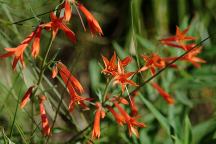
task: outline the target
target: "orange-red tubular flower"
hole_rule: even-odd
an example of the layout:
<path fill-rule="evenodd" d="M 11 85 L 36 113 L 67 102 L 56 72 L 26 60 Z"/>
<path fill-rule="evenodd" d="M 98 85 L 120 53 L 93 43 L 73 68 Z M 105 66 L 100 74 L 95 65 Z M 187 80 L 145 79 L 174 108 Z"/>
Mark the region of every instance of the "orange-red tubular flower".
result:
<path fill-rule="evenodd" d="M 41 119 L 42 123 L 43 135 L 46 136 L 50 135 L 50 129 L 48 120 L 44 106 L 43 102 L 47 99 L 46 98 L 45 96 L 41 96 L 39 100 L 39 105 L 40 109 Z"/>
<path fill-rule="evenodd" d="M 111 112 L 115 119 L 118 124 L 122 126 L 125 122 L 124 117 L 120 114 L 117 113 L 111 106 L 107 106 L 107 109 Z"/>
<path fill-rule="evenodd" d="M 14 70 L 17 64 L 19 60 L 24 68 L 25 66 L 24 58 L 23 54 L 25 50 L 33 38 L 34 40 L 32 47 L 32 53 L 33 57 L 36 57 L 38 55 L 40 46 L 40 38 L 41 30 L 42 30 L 40 26 L 39 25 L 35 31 L 34 31 L 27 37 L 22 41 L 20 45 L 15 48 L 6 48 L 4 49 L 8 52 L 6 54 L 0 55 L 0 58 L 5 58 L 13 55 L 15 56 L 12 64 L 12 67 Z"/>
<path fill-rule="evenodd" d="M 40 27 L 39 26 L 36 30 L 34 41 L 32 45 L 32 52 L 31 53 L 34 58 L 36 58 L 38 56 L 40 49 L 40 39 L 42 28 Z"/>
<path fill-rule="evenodd" d="M 118 67 L 116 63 L 116 59 L 117 59 L 115 51 L 113 55 L 110 60 L 110 61 L 104 56 L 102 54 L 102 57 L 105 67 L 102 71 L 102 73 L 104 73 L 106 75 L 110 75 L 115 76 L 118 72 Z M 127 57 L 120 61 L 122 66 L 125 67 L 132 61 L 132 58 L 128 56 L 129 57 Z"/>
<path fill-rule="evenodd" d="M 55 14 L 52 11 L 50 14 L 51 22 L 45 23 L 46 24 L 41 24 L 40 26 L 49 30 L 50 29 L 52 29 L 52 38 L 54 39 L 56 36 L 59 29 L 61 29 L 67 36 L 72 42 L 73 43 L 77 42 L 76 41 L 75 33 L 68 28 L 63 22 L 63 19 L 65 18 L 57 18 Z"/>
<path fill-rule="evenodd" d="M 196 56 L 200 53 L 201 53 L 202 48 L 196 48 L 192 50 L 187 54 L 181 58 L 179 59 L 182 61 L 187 61 L 191 63 L 197 68 L 199 68 L 201 66 L 200 63 L 206 63 L 206 61 Z M 166 60 L 174 60 L 178 57 L 169 57 L 171 58 L 166 58 Z"/>
<path fill-rule="evenodd" d="M 105 117 L 105 112 L 103 108 L 102 107 L 101 103 L 97 102 L 96 103 L 95 105 L 97 109 L 95 115 L 94 124 L 92 132 L 92 138 L 99 138 L 100 136 L 100 119 Z"/>
<path fill-rule="evenodd" d="M 193 40 L 197 39 L 196 38 L 191 36 L 186 36 L 186 34 L 189 30 L 190 27 L 188 27 L 182 31 L 181 32 L 178 26 L 176 26 L 176 34 L 177 35 L 173 36 L 163 39 L 160 40 L 162 44 L 174 47 L 180 48 L 180 47 L 185 50 L 186 50 L 185 46 L 184 41 Z M 173 43 L 174 42 L 178 43 L 177 44 L 177 45 Z"/>
<path fill-rule="evenodd" d="M 98 33 L 99 35 L 103 35 L 102 29 L 101 28 L 99 24 L 92 14 L 81 4 L 78 5 L 79 8 L 85 16 L 87 20 L 91 33 L 95 34 Z"/>
<path fill-rule="evenodd" d="M 138 86 L 138 84 L 137 84 L 131 80 L 127 79 L 129 78 L 135 74 L 135 72 L 130 72 L 126 73 L 125 74 L 124 69 L 120 61 L 118 61 L 118 72 L 114 78 L 114 83 L 113 81 L 114 86 L 116 84 L 120 84 L 122 88 L 122 92 L 123 94 L 127 84 L 129 84 L 133 86 Z"/>
<path fill-rule="evenodd" d="M 149 56 L 145 55 L 142 55 L 142 57 L 146 63 L 143 67 L 140 68 L 139 72 L 142 72 L 147 70 L 150 69 L 152 75 L 154 75 L 156 72 L 155 68 L 159 68 L 160 69 L 165 67 L 167 63 L 171 61 L 170 59 L 162 58 L 158 55 L 154 53 L 153 54 Z M 174 64 L 171 65 L 172 67 L 176 67 L 176 65 Z"/>
<path fill-rule="evenodd" d="M 26 92 L 24 95 L 24 96 L 21 101 L 20 106 L 21 109 L 24 108 L 24 107 L 28 101 L 31 95 L 32 95 L 32 91 L 34 87 L 35 86 L 31 86 Z"/>
<path fill-rule="evenodd" d="M 78 95 L 81 94 L 85 91 L 84 90 L 82 86 L 78 80 L 74 77 L 63 63 L 59 62 L 55 65 L 57 66 L 53 68 L 53 77 L 55 77 L 57 75 L 58 71 L 60 75 L 69 92 L 71 99 L 69 106 L 69 111 L 73 111 L 75 104 L 79 104 L 83 109 L 88 110 L 89 108 L 85 105 L 84 101 L 88 101 L 92 99 L 88 98 L 85 98 Z"/>
<path fill-rule="evenodd" d="M 136 137 L 139 137 L 139 134 L 136 128 L 134 127 L 146 127 L 145 124 L 137 121 L 137 118 L 139 118 L 138 116 L 136 117 L 130 117 L 124 109 L 116 102 L 114 104 L 118 109 L 120 113 L 121 113 L 125 120 L 125 121 L 127 124 L 129 131 L 129 135 L 132 136 L 132 134 L 135 134 Z"/>
<path fill-rule="evenodd" d="M 64 5 L 64 10 L 65 8 L 64 13 L 64 20 L 67 22 L 69 22 L 71 18 L 72 12 L 71 6 L 70 5 L 70 1 L 69 0 L 65 0 Z"/>
<path fill-rule="evenodd" d="M 166 101 L 168 104 L 174 104 L 174 99 L 166 92 L 156 83 L 154 82 L 150 84 L 158 91 L 158 92 Z"/>
<path fill-rule="evenodd" d="M 131 95 L 130 104 L 131 112 L 132 116 L 136 116 L 138 112 L 138 109 L 135 103 L 135 96 L 137 95 L 133 95 L 132 97 Z"/>
<path fill-rule="evenodd" d="M 52 78 L 55 78 L 56 77 L 58 73 L 58 69 L 56 65 L 52 68 Z"/>
<path fill-rule="evenodd" d="M 110 58 L 110 62 L 105 56 L 102 55 L 102 57 L 105 67 L 102 71 L 102 73 L 109 75 L 110 74 L 114 76 L 114 74 L 115 76 L 117 71 L 116 58 L 116 54 L 115 51 L 111 59 Z"/>

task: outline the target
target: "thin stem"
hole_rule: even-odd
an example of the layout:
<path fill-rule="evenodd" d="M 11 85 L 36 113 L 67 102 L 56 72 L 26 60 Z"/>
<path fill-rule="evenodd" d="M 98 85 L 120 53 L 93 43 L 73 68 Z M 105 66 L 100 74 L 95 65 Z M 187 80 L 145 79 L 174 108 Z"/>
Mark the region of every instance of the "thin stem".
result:
<path fill-rule="evenodd" d="M 109 87 L 113 80 L 113 77 L 112 79 L 110 78 L 109 77 L 108 82 L 106 85 L 103 95 L 103 104 L 106 100 L 106 98 L 109 88 Z"/>
<path fill-rule="evenodd" d="M 20 96 L 21 92 L 21 88 L 23 87 L 20 87 L 20 90 L 17 102 L 14 116 L 11 128 L 9 136 L 10 139 L 12 136 L 13 130 L 16 119 L 18 109 Z"/>
<path fill-rule="evenodd" d="M 21 23 L 35 18 L 35 17 L 39 17 L 50 13 L 58 10 L 56 9 L 54 10 L 53 10 L 39 14 L 35 16 L 34 16 L 21 20 L 11 23 L 10 25 L 16 24 L 19 25 L 23 25 L 19 23 Z"/>
<path fill-rule="evenodd" d="M 46 50 L 45 56 L 42 62 L 42 64 L 40 68 L 39 78 L 37 84 L 37 86 L 32 95 L 33 95 L 32 98 L 32 109 L 31 114 L 32 112 L 32 118 L 34 115 L 34 96 L 35 96 L 41 82 L 43 78 L 44 73 L 46 68 L 46 63 L 48 56 L 49 53 L 53 42 L 53 38 L 52 35 L 51 35 L 48 46 L 47 51 Z M 34 126 L 32 126 L 32 130 L 34 133 Z"/>
<path fill-rule="evenodd" d="M 41 66 L 39 77 L 39 79 L 37 83 L 37 86 L 39 86 L 42 80 L 44 72 L 46 68 L 46 61 L 48 57 L 48 55 L 50 51 L 53 41 L 53 37 L 51 35 L 48 47 L 44 58 Z"/>

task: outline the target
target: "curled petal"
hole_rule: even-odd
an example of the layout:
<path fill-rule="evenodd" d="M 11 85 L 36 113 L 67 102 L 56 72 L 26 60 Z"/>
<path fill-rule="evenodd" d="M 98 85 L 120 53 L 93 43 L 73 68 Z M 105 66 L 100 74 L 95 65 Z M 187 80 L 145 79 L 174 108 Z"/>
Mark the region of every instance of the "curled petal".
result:
<path fill-rule="evenodd" d="M 159 93 L 167 102 L 169 104 L 174 104 L 174 99 L 166 92 L 156 83 L 151 83 L 151 84 Z"/>
<path fill-rule="evenodd" d="M 32 89 L 33 91 L 34 86 L 31 86 L 26 92 L 24 95 L 24 96 L 21 101 L 20 106 L 21 109 L 24 108 L 24 107 L 32 94 Z"/>
<path fill-rule="evenodd" d="M 103 35 L 102 29 L 101 28 L 99 24 L 92 14 L 81 4 L 78 5 L 79 8 L 83 13 L 86 17 L 88 24 L 90 28 L 90 30 L 93 34 L 98 33 L 99 35 Z"/>
<path fill-rule="evenodd" d="M 55 78 L 56 77 L 58 73 L 58 69 L 56 65 L 52 68 L 52 78 Z"/>
<path fill-rule="evenodd" d="M 44 97 L 46 96 L 42 96 L 40 99 L 39 103 L 40 109 L 41 119 L 42 123 L 43 135 L 46 136 L 50 135 L 50 129 L 48 120 L 44 106 L 43 102 L 44 102 L 46 98 Z"/>

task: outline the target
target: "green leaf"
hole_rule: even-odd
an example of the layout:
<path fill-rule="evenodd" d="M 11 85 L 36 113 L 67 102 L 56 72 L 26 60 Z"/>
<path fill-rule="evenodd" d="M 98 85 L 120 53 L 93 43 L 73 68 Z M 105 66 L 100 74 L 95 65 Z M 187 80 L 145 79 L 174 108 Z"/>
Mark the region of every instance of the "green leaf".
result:
<path fill-rule="evenodd" d="M 100 66 L 99 68 L 98 64 L 96 60 L 92 60 L 91 62 L 90 60 L 89 69 L 90 77 L 91 85 L 92 89 L 96 90 L 100 85 Z"/>
<path fill-rule="evenodd" d="M 169 121 L 153 106 L 155 105 L 150 104 L 152 103 L 148 101 L 144 96 L 139 93 L 140 97 L 140 98 L 142 101 L 152 113 L 159 122 L 164 128 L 166 130 L 167 134 L 170 134 L 169 129 L 169 125 L 167 121 Z"/>
<path fill-rule="evenodd" d="M 192 132 L 193 136 L 193 144 L 196 144 L 200 142 L 200 139 L 201 141 L 203 137 L 209 133 L 215 131 L 216 129 L 216 119 L 214 118 L 212 119 L 211 119 L 205 122 L 203 122 L 199 124 L 194 127 L 193 128 Z"/>
<path fill-rule="evenodd" d="M 184 120 L 184 129 L 183 138 L 184 144 L 191 144 L 192 140 L 192 132 L 190 120 L 188 116 L 186 116 Z"/>

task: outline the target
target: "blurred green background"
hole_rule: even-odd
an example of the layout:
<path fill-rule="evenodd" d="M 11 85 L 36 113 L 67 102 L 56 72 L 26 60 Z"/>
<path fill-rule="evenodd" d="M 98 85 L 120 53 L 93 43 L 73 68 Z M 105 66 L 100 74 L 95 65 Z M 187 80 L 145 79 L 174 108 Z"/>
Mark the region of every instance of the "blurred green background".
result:
<path fill-rule="evenodd" d="M 140 139 L 128 136 L 126 127 L 121 127 L 114 122 L 113 118 L 109 115 L 102 121 L 101 128 L 101 139 L 95 142 L 106 143 L 163 144 L 212 144 L 216 143 L 216 119 L 215 115 L 216 93 L 216 36 L 215 32 L 216 20 L 216 0 L 127 0 L 123 1 L 117 0 L 90 0 L 92 1 L 82 0 L 81 2 L 89 9 L 99 22 L 104 32 L 104 37 L 94 36 L 83 31 L 79 18 L 73 8 L 73 15 L 69 26 L 77 35 L 78 43 L 73 46 L 62 32 L 59 33 L 57 38 L 54 43 L 50 56 L 51 57 L 59 50 L 57 60 L 61 59 L 65 64 L 72 68 L 72 72 L 79 79 L 86 89 L 86 95 L 97 99 L 105 86 L 105 78 L 100 73 L 102 61 L 101 60 L 101 54 L 110 57 L 115 49 L 120 59 L 130 54 L 134 59 L 134 64 L 127 70 L 131 71 L 144 64 L 140 58 L 140 54 L 149 54 L 153 52 L 159 53 L 163 56 L 170 55 L 180 55 L 182 51 L 175 50 L 161 45 L 158 40 L 165 37 L 175 34 L 175 28 L 177 24 L 182 30 L 190 25 L 189 35 L 198 37 L 197 43 L 210 35 L 211 37 L 203 43 L 203 51 L 199 56 L 208 62 L 197 69 L 191 65 L 183 62 L 177 62 L 180 68 L 178 70 L 168 69 L 156 78 L 167 91 L 174 96 L 176 103 L 172 106 L 168 106 L 157 94 L 152 88 L 147 85 L 140 92 L 139 96 L 136 101 L 139 107 L 140 121 L 147 123 L 147 128 L 140 129 Z M 25 60 L 27 65 L 26 69 L 20 72 L 20 67 L 15 73 L 11 68 L 11 58 L 0 60 L 0 128 L 1 132 L 0 143 L 3 143 L 4 138 L 9 138 L 16 143 L 29 143 L 34 140 L 31 139 L 32 119 L 29 115 L 30 106 L 24 111 L 16 108 L 17 103 L 30 85 L 36 81 L 38 70 L 31 67 L 40 65 L 40 58 L 36 61 L 26 55 Z M 39 23 L 39 21 L 48 21 L 49 14 L 37 17 L 38 14 L 47 12 L 54 8 L 59 2 L 52 0 L 47 1 L 41 0 L 0 0 L 0 53 L 4 53 L 4 47 L 16 47 Z M 91 128 L 89 128 L 81 135 L 77 135 L 81 131 L 93 120 L 93 111 L 87 112 L 83 112 L 78 109 L 69 115 L 67 112 L 67 105 L 63 104 L 51 139 L 51 143 L 72 143 L 79 142 L 84 143 L 88 141 L 89 135 Z M 43 85 L 42 92 L 45 88 L 51 102 L 47 103 L 47 107 L 51 122 L 56 108 L 55 105 L 58 101 L 63 89 L 62 85 L 51 79 L 50 71 L 46 71 L 45 79 Z M 43 31 L 41 42 L 41 55 L 43 57 L 48 40 L 49 35 Z M 42 143 L 43 139 L 41 137 L 40 130 L 36 129 L 33 138 L 36 143 Z M 10 24 L 33 16 L 36 18 L 17 24 Z M 40 120 L 39 113 L 36 112 L 34 118 L 40 128 Z"/>

